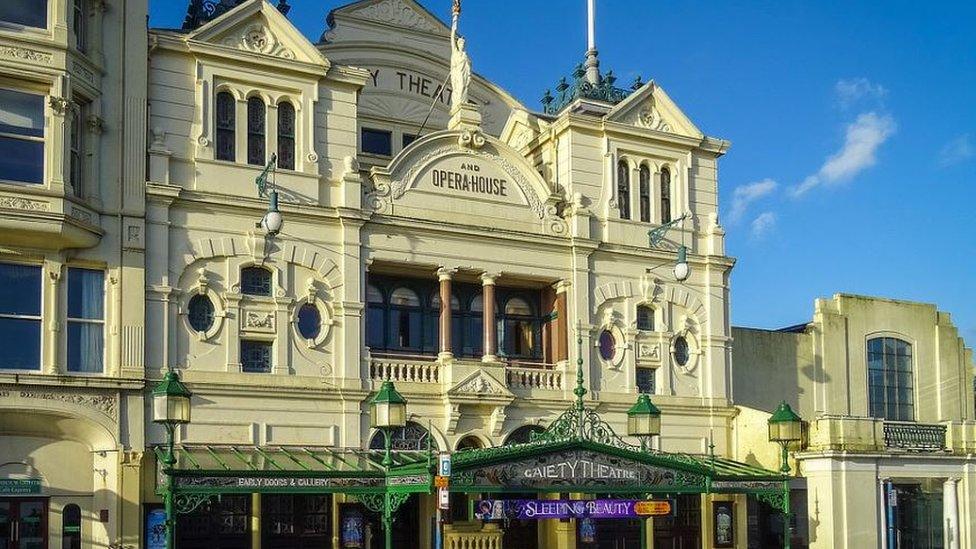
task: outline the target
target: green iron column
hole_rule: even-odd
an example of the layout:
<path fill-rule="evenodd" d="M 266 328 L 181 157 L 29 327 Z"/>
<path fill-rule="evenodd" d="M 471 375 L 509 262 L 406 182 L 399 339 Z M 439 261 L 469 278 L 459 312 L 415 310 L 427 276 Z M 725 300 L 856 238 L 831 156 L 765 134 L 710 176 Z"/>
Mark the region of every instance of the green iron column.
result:
<path fill-rule="evenodd" d="M 382 430 L 384 438 L 384 452 L 383 465 L 386 470 L 387 478 L 385 483 L 384 500 L 384 505 L 382 519 L 384 534 L 384 545 L 385 549 L 392 549 L 392 504 L 389 489 L 389 470 L 393 462 L 391 453 L 392 445 L 392 440 L 390 431 L 387 427 Z"/>
<path fill-rule="evenodd" d="M 163 493 L 165 518 L 165 539 L 166 549 L 173 549 L 175 546 L 175 535 L 176 519 L 174 511 L 174 483 L 172 470 L 175 465 L 174 436 L 175 425 L 167 424 L 165 426 L 167 433 L 167 449 L 163 461 L 166 474 L 166 480 Z"/>
<path fill-rule="evenodd" d="M 790 517 L 791 513 L 790 504 L 790 479 L 783 480 L 783 500 L 782 509 L 784 524 L 784 549 L 791 549 L 791 542 L 792 532 L 790 524 Z M 791 469 L 788 462 L 788 448 L 789 442 L 781 442 L 782 453 L 781 458 L 781 471 L 784 475 L 788 475 Z"/>

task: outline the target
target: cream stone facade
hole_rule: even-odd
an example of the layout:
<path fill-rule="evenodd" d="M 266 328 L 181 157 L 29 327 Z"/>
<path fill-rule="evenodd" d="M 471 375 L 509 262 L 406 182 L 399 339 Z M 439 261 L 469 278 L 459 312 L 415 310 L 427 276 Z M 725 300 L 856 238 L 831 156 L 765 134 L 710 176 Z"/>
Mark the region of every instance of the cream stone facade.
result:
<path fill-rule="evenodd" d="M 54 0 L 0 5 L 0 134 L 4 149 L 0 165 L 0 325 L 5 351 L 0 361 L 0 512 L 3 547 L 130 547 L 139 544 L 141 467 L 144 445 L 143 394 L 145 372 L 144 211 L 146 62 L 146 1 L 100 0 Z"/>
<path fill-rule="evenodd" d="M 812 547 L 972 547 L 976 541 L 976 491 L 973 455 L 976 443 L 972 350 L 965 346 L 949 315 L 928 304 L 840 294 L 828 299 L 817 299 L 812 322 L 778 331 L 733 328 L 735 373 L 732 390 L 738 411 L 735 436 L 739 460 L 773 467 L 780 459 L 761 429 L 783 395 L 808 424 L 807 436 L 791 458 L 801 477 L 794 482 L 793 501 L 800 510 L 796 527 L 796 538 Z"/>

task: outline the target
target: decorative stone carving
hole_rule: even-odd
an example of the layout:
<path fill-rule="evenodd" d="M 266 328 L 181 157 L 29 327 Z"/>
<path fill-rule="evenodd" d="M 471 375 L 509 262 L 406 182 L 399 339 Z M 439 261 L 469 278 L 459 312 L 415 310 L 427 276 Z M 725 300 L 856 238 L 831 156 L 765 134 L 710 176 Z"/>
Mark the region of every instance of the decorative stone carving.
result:
<path fill-rule="evenodd" d="M 479 374 L 460 384 L 456 387 L 455 392 L 459 393 L 478 394 L 503 394 L 502 389 L 495 383 L 485 378 L 484 374 Z"/>
<path fill-rule="evenodd" d="M 87 118 L 87 125 L 90 133 L 97 134 L 102 134 L 104 130 L 104 120 L 96 115 L 89 115 Z"/>
<path fill-rule="evenodd" d="M 0 208 L 4 208 L 31 211 L 49 211 L 50 207 L 49 203 L 45 201 L 27 199 L 18 197 L 0 196 Z"/>
<path fill-rule="evenodd" d="M 273 330 L 275 322 L 275 312 L 255 311 L 245 311 L 243 319 L 243 328 L 248 329 L 268 329 Z"/>
<path fill-rule="evenodd" d="M 236 47 L 241 50 L 288 59 L 295 59 L 295 55 L 293 51 L 280 43 L 276 36 L 266 27 L 260 24 L 255 23 L 246 27 L 240 37 L 231 37 L 224 41 L 225 45 Z"/>
<path fill-rule="evenodd" d="M 26 48 L 4 45 L 0 45 L 0 57 L 6 57 L 36 63 L 49 64 L 54 56 L 50 53 Z"/>
<path fill-rule="evenodd" d="M 15 397 L 26 399 L 40 400 L 79 405 L 98 411 L 114 421 L 118 420 L 118 397 L 111 392 L 93 389 L 50 387 L 29 387 L 14 385 L 0 385 L 0 399 L 5 400 Z"/>
<path fill-rule="evenodd" d="M 386 0 L 352 12 L 356 17 L 423 32 L 431 32 L 437 30 L 437 26 L 425 16 L 406 4 L 403 0 Z"/>
<path fill-rule="evenodd" d="M 52 109 L 54 113 L 60 116 L 64 116 L 67 112 L 71 103 L 66 98 L 55 96 L 49 96 L 49 104 Z"/>
<path fill-rule="evenodd" d="M 483 134 L 478 130 L 465 130 L 458 136 L 458 145 L 464 148 L 479 149 L 485 145 L 486 141 Z"/>
<path fill-rule="evenodd" d="M 643 360 L 654 362 L 660 362 L 661 358 L 660 345 L 653 343 L 640 343 L 638 346 L 638 357 Z"/>
<path fill-rule="evenodd" d="M 74 207 L 71 207 L 69 211 L 69 216 L 89 224 L 94 225 L 96 224 L 94 214 L 86 210 Z"/>

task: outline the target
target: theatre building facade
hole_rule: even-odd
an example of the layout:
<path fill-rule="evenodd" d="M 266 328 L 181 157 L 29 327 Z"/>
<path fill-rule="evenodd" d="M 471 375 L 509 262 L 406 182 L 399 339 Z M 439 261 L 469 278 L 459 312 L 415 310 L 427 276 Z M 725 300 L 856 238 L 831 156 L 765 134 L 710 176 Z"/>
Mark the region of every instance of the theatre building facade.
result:
<path fill-rule="evenodd" d="M 475 519 L 473 503 L 481 499 L 669 499 L 674 512 L 645 522 L 646 542 L 661 547 L 745 547 L 747 501 L 781 490 L 779 474 L 731 461 L 728 278 L 734 261 L 725 255 L 717 207 L 717 162 L 729 143 L 703 135 L 653 81 L 620 89 L 608 73 L 586 86 L 582 68 L 544 99 L 545 113 L 533 112 L 491 82 L 473 74 L 465 103 L 452 108 L 451 29 L 412 0 L 365 1 L 335 9 L 317 43 L 299 33 L 277 6 L 259 0 L 224 6 L 206 17 L 191 10 L 183 29 L 150 31 L 147 211 L 147 325 L 147 378 L 156 380 L 175 369 L 192 392 L 192 421 L 175 430 L 178 547 L 350 547 L 382 544 L 381 512 L 385 490 L 396 487 L 393 547 L 428 547 L 435 536 L 437 453 L 455 452 L 443 543 L 483 543 L 477 547 L 640 546 L 640 520 L 583 520 Z M 407 402 L 407 425 L 393 432 L 394 466 L 382 466 L 383 436 L 369 425 L 370 398 L 389 380 Z M 651 395 L 662 416 L 661 434 L 644 453 L 627 433 L 626 414 L 642 391 Z M 159 512 L 162 477 L 151 456 L 144 465 L 143 499 L 148 515 Z M 255 224 L 266 214 L 272 189 L 284 223 L 277 233 Z M 147 445 L 164 444 L 167 434 L 146 415 Z M 673 270 L 683 245 L 691 274 L 679 282 Z"/>

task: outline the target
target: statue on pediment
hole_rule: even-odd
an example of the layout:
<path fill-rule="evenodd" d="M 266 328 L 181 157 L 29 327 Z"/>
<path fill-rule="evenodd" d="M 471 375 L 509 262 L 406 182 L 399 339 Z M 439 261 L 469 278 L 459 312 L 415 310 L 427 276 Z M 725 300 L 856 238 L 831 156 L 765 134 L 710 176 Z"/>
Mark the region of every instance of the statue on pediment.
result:
<path fill-rule="evenodd" d="M 461 7 L 461 0 L 454 0 L 452 10 L 451 47 L 451 63 L 450 76 L 452 88 L 451 101 L 452 112 L 468 102 L 468 90 L 471 78 L 471 61 L 465 49 L 465 39 L 459 36 L 457 31 Z"/>

